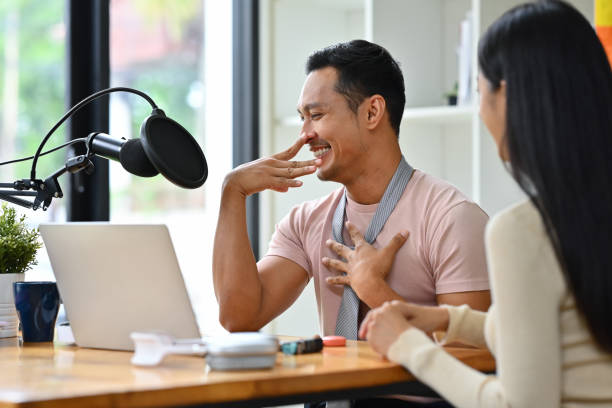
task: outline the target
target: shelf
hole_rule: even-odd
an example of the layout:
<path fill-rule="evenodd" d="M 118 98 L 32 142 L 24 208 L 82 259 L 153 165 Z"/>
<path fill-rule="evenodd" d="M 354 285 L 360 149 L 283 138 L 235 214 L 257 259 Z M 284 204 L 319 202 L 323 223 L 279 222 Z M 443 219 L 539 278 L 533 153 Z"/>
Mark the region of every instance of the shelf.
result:
<path fill-rule="evenodd" d="M 280 126 L 287 127 L 299 127 L 301 126 L 301 122 L 300 118 L 296 116 L 287 117 L 283 118 L 277 120 L 277 124 Z"/>
<path fill-rule="evenodd" d="M 464 123 L 468 123 L 472 120 L 472 116 L 475 108 L 471 106 L 447 106 L 431 107 L 409 108 L 404 110 L 402 121 L 404 123 L 434 124 L 443 125 L 441 124 Z"/>
<path fill-rule="evenodd" d="M 473 106 L 441 106 L 437 107 L 431 107 L 409 108 L 404 110 L 402 121 L 404 123 L 430 124 L 437 125 L 460 123 L 468 123 L 472 120 L 472 116 L 474 108 Z M 277 123 L 283 127 L 297 127 L 301 126 L 301 120 L 296 116 L 292 116 L 279 119 Z"/>

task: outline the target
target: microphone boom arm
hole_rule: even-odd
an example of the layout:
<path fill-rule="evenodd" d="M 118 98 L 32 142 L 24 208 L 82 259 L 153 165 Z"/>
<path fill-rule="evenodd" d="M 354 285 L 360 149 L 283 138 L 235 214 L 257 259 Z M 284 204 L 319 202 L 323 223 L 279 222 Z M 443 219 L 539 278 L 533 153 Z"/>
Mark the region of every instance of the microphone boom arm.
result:
<path fill-rule="evenodd" d="M 33 207 L 33 203 L 27 200 L 22 199 L 15 196 L 34 196 L 38 193 L 27 191 L 17 191 L 1 189 L 0 192 L 0 199 L 5 201 L 31 209 Z M 4 188 L 6 184 L 10 185 L 10 183 L 3 183 L 0 185 Z"/>
<path fill-rule="evenodd" d="M 43 181 L 39 179 L 35 180 L 24 179 L 16 181 L 13 183 L 0 183 L 1 190 L 0 191 L 0 199 L 28 208 L 35 210 L 42 206 L 43 211 L 47 210 L 53 198 L 63 198 L 63 193 L 57 178 L 67 172 L 74 174 L 84 170 L 89 174 L 93 173 L 94 165 L 90 159 L 93 155 L 93 153 L 85 155 L 81 155 L 68 159 L 63 167 L 59 169 Z M 34 197 L 33 201 L 18 198 L 19 196 L 28 197 Z"/>
<path fill-rule="evenodd" d="M 0 199 L 35 210 L 42 206 L 43 210 L 47 209 L 53 198 L 62 198 L 63 194 L 57 178 L 66 172 L 75 173 L 85 170 L 90 175 L 95 168 L 91 159 L 95 155 L 114 160 L 119 161 L 125 170 L 140 177 L 152 177 L 160 173 L 171 182 L 183 188 L 197 188 L 204 184 L 208 174 L 208 167 L 202 150 L 191 134 L 179 124 L 166 116 L 150 97 L 143 92 L 131 88 L 115 87 L 99 91 L 85 98 L 71 108 L 49 131 L 42 140 L 34 156 L 0 163 L 2 165 L 33 159 L 29 179 L 24 179 L 9 183 L 0 183 Z M 152 106 L 152 114 L 141 124 L 141 139 L 116 139 L 102 132 L 91 133 L 87 138 L 76 139 L 43 153 L 43 147 L 55 131 L 76 112 L 94 100 L 113 92 L 128 92 L 141 96 Z M 66 160 L 64 167 L 58 170 L 43 181 L 36 178 L 36 165 L 40 157 L 77 142 L 86 142 L 86 153 Z M 164 138 L 168 134 L 174 137 L 171 147 Z M 35 197 L 32 202 L 18 197 Z"/>

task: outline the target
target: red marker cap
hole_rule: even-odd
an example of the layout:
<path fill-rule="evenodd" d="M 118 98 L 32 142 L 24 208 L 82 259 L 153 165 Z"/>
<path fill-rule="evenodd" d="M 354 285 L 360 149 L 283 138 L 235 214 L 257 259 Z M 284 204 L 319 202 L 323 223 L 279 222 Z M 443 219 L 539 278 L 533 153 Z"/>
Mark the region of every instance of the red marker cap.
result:
<path fill-rule="evenodd" d="M 327 347 L 338 347 L 345 346 L 346 344 L 346 338 L 342 336 L 326 336 L 324 337 L 323 338 L 323 345 Z"/>

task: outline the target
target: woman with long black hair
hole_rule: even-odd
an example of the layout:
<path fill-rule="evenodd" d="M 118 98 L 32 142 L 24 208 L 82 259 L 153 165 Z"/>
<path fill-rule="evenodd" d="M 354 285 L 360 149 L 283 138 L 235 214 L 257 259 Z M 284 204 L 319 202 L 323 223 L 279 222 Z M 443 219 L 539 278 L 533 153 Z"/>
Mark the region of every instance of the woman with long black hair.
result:
<path fill-rule="evenodd" d="M 479 66 L 480 115 L 498 145 L 499 155 L 529 199 L 495 216 L 487 227 L 486 250 L 494 303 L 486 314 L 466 307 L 425 307 L 394 301 L 370 312 L 362 324 L 360 336 L 368 339 L 374 349 L 403 365 L 454 405 L 461 407 L 492 406 L 533 407 L 572 406 L 612 406 L 612 73 L 603 48 L 589 22 L 571 6 L 563 2 L 548 0 L 519 6 L 507 12 L 489 27 L 479 44 Z M 456 341 L 490 348 L 496 357 L 497 375 L 485 375 L 469 368 L 446 353 L 425 334 L 439 330 L 447 331 L 442 343 Z M 352 252 L 348 259 L 348 268 L 375 267 L 382 262 L 362 262 L 383 254 L 373 250 Z M 355 233 L 356 244 L 366 246 Z"/>

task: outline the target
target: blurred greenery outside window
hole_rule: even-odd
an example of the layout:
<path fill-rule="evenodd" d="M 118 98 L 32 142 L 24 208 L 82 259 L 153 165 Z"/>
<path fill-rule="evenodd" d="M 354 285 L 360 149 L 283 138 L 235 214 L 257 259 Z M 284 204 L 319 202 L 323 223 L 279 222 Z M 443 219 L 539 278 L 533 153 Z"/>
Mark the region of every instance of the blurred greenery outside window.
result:
<path fill-rule="evenodd" d="M 43 137 L 65 111 L 65 44 L 64 1 L 41 2 L 36 0 L 11 0 L 0 2 L 0 93 L 1 97 L 0 138 L 0 161 L 33 155 Z M 0 182 L 7 182 L 30 177 L 31 161 L 27 161 L 0 167 Z M 63 165 L 67 151 L 62 150 L 39 159 L 36 172 L 42 177 L 48 176 Z M 57 220 L 63 218 L 62 203 L 57 199 L 47 213 L 34 215 L 29 211 L 22 208 L 21 212 L 28 211 L 28 218 Z M 49 141 L 48 148 L 61 144 L 66 140 L 65 128 L 61 127 Z"/>
<path fill-rule="evenodd" d="M 174 185 L 160 175 L 153 178 L 140 178 L 125 172 L 117 162 L 110 162 L 111 221 L 130 223 L 162 223 L 168 225 L 183 275 L 198 322 L 203 333 L 208 335 L 224 331 L 218 321 L 218 308 L 212 285 L 212 252 L 214 228 L 217 222 L 218 202 L 216 195 L 218 180 L 223 169 L 218 165 L 221 158 L 224 169 L 231 166 L 231 132 L 223 128 L 231 118 L 219 116 L 205 109 L 206 90 L 204 77 L 210 66 L 205 65 L 205 42 L 205 34 L 231 56 L 231 8 L 215 0 L 110 0 L 110 41 L 111 85 L 132 87 L 147 93 L 166 114 L 187 129 L 196 139 L 203 149 L 209 163 L 209 178 L 203 187 L 193 190 L 183 189 Z M 115 137 L 138 138 L 141 123 L 151 112 L 150 105 L 137 96 L 124 93 L 113 93 L 110 99 L 110 134 Z M 231 60 L 221 59 L 215 49 L 215 66 L 231 74 Z M 231 95 L 231 82 L 227 83 L 214 76 L 214 87 L 220 87 L 221 95 Z M 223 38 L 205 31 L 220 23 Z M 205 130 L 216 135 L 213 146 L 205 144 Z M 214 16 L 215 22 L 205 27 L 205 20 Z M 204 121 L 207 113 L 211 118 L 206 128 Z M 216 97 L 215 106 L 220 105 Z"/>
<path fill-rule="evenodd" d="M 110 40 L 111 86 L 126 86 L 136 88 L 150 95 L 161 109 L 191 132 L 202 147 L 210 163 L 211 153 L 204 144 L 204 34 L 204 6 L 215 8 L 214 25 L 221 25 L 223 41 L 215 37 L 215 43 L 231 54 L 231 9 L 224 4 L 202 0 L 110 0 Z M 47 132 L 65 112 L 66 68 L 66 47 L 65 0 L 9 0 L 0 2 L 0 161 L 32 155 Z M 211 281 L 212 238 L 218 209 L 217 198 L 206 200 L 205 187 L 211 184 L 211 176 L 204 188 L 186 190 L 173 185 L 161 176 L 141 178 L 130 175 L 117 163 L 110 162 L 111 221 L 124 223 L 163 223 L 168 225 L 189 293 L 201 328 L 207 335 L 221 331 L 217 318 L 217 308 Z M 151 112 L 147 102 L 132 94 L 116 93 L 111 95 L 110 118 L 110 133 L 112 137 L 138 138 L 141 123 Z M 231 118 L 215 116 L 215 146 L 208 148 L 216 153 L 218 174 L 231 166 L 231 133 L 225 124 Z M 27 215 L 29 224 L 36 226 L 42 222 L 65 222 L 65 201 L 55 199 L 47 212 L 16 207 L 19 213 Z M 64 164 L 68 151 L 62 150 L 39 159 L 36 172 L 42 177 L 50 175 Z M 31 161 L 0 167 L 0 183 L 29 177 Z M 27 273 L 26 280 L 54 280 L 44 247 L 38 254 L 39 265 Z M 46 147 L 51 148 L 66 142 L 66 133 L 64 124 L 52 137 Z M 215 77 L 215 88 L 221 86 L 221 96 L 231 95 L 231 86 Z M 224 73 L 231 73 L 231 63 L 227 58 L 214 64 Z M 219 168 L 219 142 L 224 146 L 223 168 Z M 61 177 L 60 182 L 65 192 L 68 188 L 68 177 Z"/>
<path fill-rule="evenodd" d="M 33 155 L 43 137 L 65 111 L 65 94 L 66 80 L 65 51 L 66 29 L 64 16 L 65 10 L 64 1 L 6 0 L 0 2 L 0 162 Z M 63 200 L 54 200 L 48 211 L 35 211 L 11 204 L 19 214 L 26 214 L 29 226 L 35 227 L 42 222 L 66 220 Z M 67 150 L 61 150 L 41 158 L 37 165 L 37 174 L 43 179 L 64 165 Z M 29 177 L 32 161 L 0 166 L 0 182 L 6 183 Z M 26 280 L 53 280 L 53 276 L 45 249 L 43 248 L 37 253 L 38 265 L 26 273 Z M 65 128 L 61 127 L 46 145 L 48 149 L 66 142 Z M 65 190 L 66 180 L 59 180 Z"/>
<path fill-rule="evenodd" d="M 110 25 L 111 86 L 124 86 L 136 88 L 150 95 L 161 109 L 191 132 L 201 145 L 203 141 L 203 93 L 202 65 L 203 47 L 203 0 L 168 1 L 164 0 L 111 0 Z M 138 215 L 145 218 L 165 213 L 189 210 L 202 212 L 204 205 L 204 189 L 185 190 L 173 185 L 159 175 L 152 179 L 135 177 L 128 174 L 115 163 L 111 167 L 111 219 L 123 218 L 123 214 Z M 141 123 L 150 113 L 150 106 L 143 100 L 131 94 L 116 93 L 111 96 L 111 136 L 131 138 L 138 137 Z"/>

